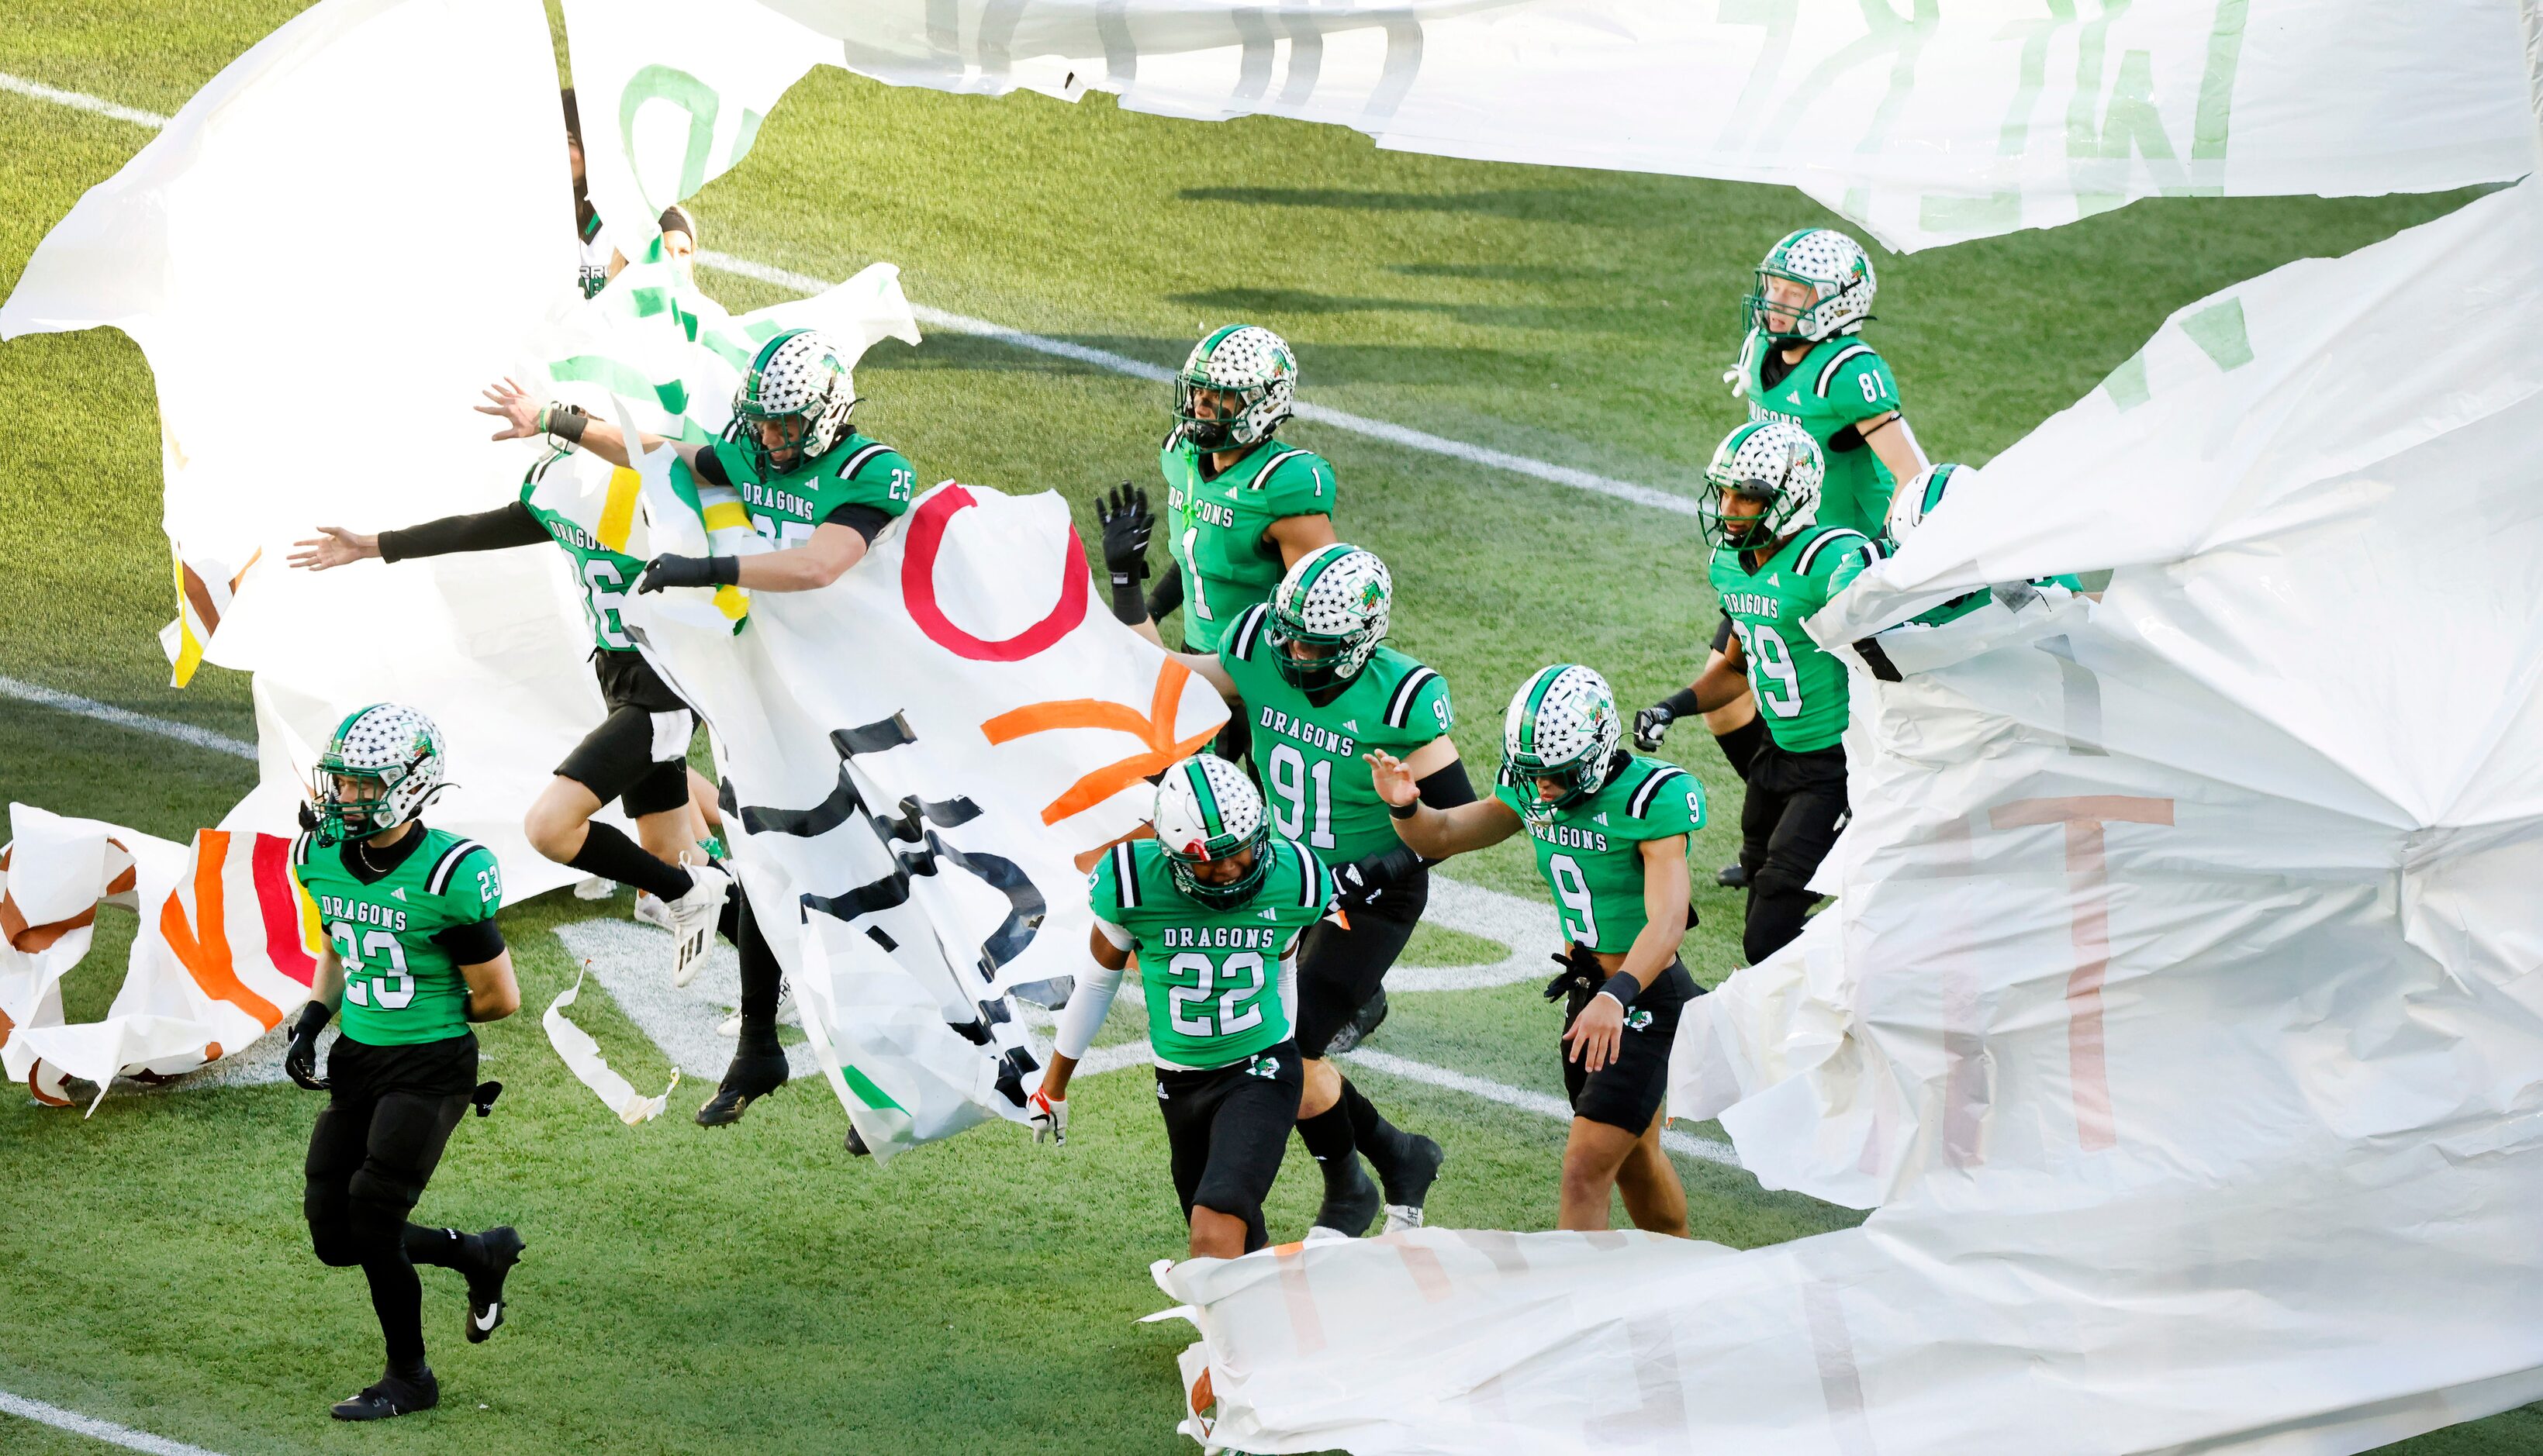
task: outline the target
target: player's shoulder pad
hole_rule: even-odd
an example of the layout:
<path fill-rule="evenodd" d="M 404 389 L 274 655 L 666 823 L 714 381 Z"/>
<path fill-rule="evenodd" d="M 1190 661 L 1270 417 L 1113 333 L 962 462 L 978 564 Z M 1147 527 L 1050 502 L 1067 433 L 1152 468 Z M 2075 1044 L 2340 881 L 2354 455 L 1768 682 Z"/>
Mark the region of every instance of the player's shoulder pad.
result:
<path fill-rule="evenodd" d="M 437 896 L 446 892 L 464 868 L 472 874 L 480 870 L 500 870 L 493 851 L 476 840 L 452 836 L 440 847 L 427 872 L 425 889 L 428 894 Z"/>
<path fill-rule="evenodd" d="M 1269 603 L 1257 603 L 1244 612 L 1221 639 L 1220 650 L 1222 656 L 1244 661 L 1253 661 L 1256 645 L 1270 614 Z"/>
<path fill-rule="evenodd" d="M 1692 792 L 1701 794 L 1700 782 L 1678 765 L 1637 754 L 1634 761 L 1645 769 L 1643 780 L 1630 789 L 1626 808 L 1628 817 L 1639 820 L 1651 817 L 1655 807 L 1683 801 L 1682 797 Z"/>
<path fill-rule="evenodd" d="M 1273 879 L 1266 890 L 1273 895 L 1293 899 L 1297 909 L 1321 915 L 1335 897 L 1336 889 L 1331 872 L 1314 852 L 1296 840 L 1283 836 L 1275 836 L 1274 846 L 1285 847 L 1295 866 L 1285 883 L 1279 876 L 1283 868 L 1275 862 Z"/>
<path fill-rule="evenodd" d="M 1872 345 L 1857 339 L 1847 339 L 1814 367 L 1812 391 L 1820 399 L 1828 399 L 1839 381 L 1868 369 L 1887 371 L 1887 364 Z"/>
<path fill-rule="evenodd" d="M 1338 478 L 1333 466 L 1324 457 L 1302 447 L 1281 447 L 1255 476 L 1248 490 L 1265 492 L 1276 488 L 1283 496 L 1301 496 L 1331 503 L 1337 490 Z"/>
<path fill-rule="evenodd" d="M 1802 575 L 1822 575 L 1830 572 L 1852 552 L 1878 553 L 1870 538 L 1850 528 L 1823 525 L 1812 527 L 1815 534 L 1804 543 L 1795 563 L 1795 570 Z"/>
<path fill-rule="evenodd" d="M 869 438 L 844 454 L 835 473 L 838 479 L 858 482 L 887 480 L 892 470 L 912 470 L 908 461 L 889 445 Z"/>
<path fill-rule="evenodd" d="M 304 830 L 298 833 L 293 840 L 292 857 L 292 864 L 297 867 L 307 867 L 311 862 L 311 856 L 315 846 L 315 837 L 313 832 Z"/>
<path fill-rule="evenodd" d="M 1445 679 L 1434 670 L 1407 656 L 1397 653 L 1397 661 L 1402 673 L 1388 697 L 1382 718 L 1389 728 L 1404 729 L 1414 726 L 1416 710 L 1426 700 L 1445 704 L 1449 697 Z M 1439 714 L 1424 724 L 1439 723 L 1447 715 Z M 1440 723 L 1443 732 L 1448 725 Z"/>

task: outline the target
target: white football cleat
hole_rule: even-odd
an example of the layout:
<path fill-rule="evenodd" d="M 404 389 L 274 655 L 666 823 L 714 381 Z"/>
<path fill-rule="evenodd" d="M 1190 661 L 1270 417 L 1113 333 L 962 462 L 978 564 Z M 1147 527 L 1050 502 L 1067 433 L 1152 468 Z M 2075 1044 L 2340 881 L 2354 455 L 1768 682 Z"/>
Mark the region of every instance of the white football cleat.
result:
<path fill-rule="evenodd" d="M 673 941 L 672 980 L 675 987 L 685 987 L 703 965 L 732 880 L 726 872 L 709 864 L 690 864 L 685 867 L 693 880 L 689 891 L 666 904 Z"/>
<path fill-rule="evenodd" d="M 639 890 L 632 913 L 637 922 L 655 926 L 666 931 L 675 930 L 670 913 L 661 899 L 648 891 Z"/>
<path fill-rule="evenodd" d="M 614 882 L 599 877 L 585 877 L 574 885 L 573 892 L 575 898 L 587 901 L 609 899 L 616 889 Z"/>

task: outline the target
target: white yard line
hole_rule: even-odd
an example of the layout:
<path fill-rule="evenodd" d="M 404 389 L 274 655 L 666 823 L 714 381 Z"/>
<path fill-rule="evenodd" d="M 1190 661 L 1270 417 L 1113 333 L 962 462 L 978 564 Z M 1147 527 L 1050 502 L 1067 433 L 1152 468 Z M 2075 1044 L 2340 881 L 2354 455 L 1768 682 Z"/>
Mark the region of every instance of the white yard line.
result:
<path fill-rule="evenodd" d="M 0 1391 L 0 1415 L 20 1417 L 104 1442 L 159 1456 L 217 1456 L 204 1448 L 90 1417 L 45 1403 Z"/>
<path fill-rule="evenodd" d="M 1619 479 L 1539 460 L 1302 401 L 1295 407 L 1298 419 L 1397 445 L 1686 516 L 1696 514 L 1696 503 L 1690 498 Z M 1151 382 L 1165 382 L 1175 377 L 1172 369 L 1117 353 L 931 307 L 916 306 L 913 313 L 926 328 L 993 340 L 1014 347 L 1086 364 Z M 165 126 L 170 118 L 1 72 L 0 90 L 153 128 Z M 809 275 L 709 250 L 699 250 L 696 260 L 709 268 L 809 295 L 826 290 L 832 283 Z"/>
<path fill-rule="evenodd" d="M 130 711 L 10 677 L 0 676 L 0 695 L 82 716 L 114 726 L 151 733 L 254 762 L 259 758 L 256 745 L 207 728 Z"/>

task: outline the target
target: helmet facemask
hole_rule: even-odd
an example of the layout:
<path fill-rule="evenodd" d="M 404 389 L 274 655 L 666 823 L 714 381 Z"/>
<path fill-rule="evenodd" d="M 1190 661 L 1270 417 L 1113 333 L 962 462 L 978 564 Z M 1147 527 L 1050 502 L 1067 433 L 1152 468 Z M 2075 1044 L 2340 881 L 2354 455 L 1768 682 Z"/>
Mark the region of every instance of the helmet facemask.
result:
<path fill-rule="evenodd" d="M 1222 845 L 1212 845 L 1208 851 L 1196 855 L 1171 845 L 1164 847 L 1171 874 L 1179 890 L 1196 902 L 1213 909 L 1230 909 L 1243 905 L 1256 894 L 1268 875 L 1271 861 L 1268 854 L 1269 824 L 1258 826 L 1254 835 Z M 1233 860 L 1245 856 L 1246 864 L 1232 879 L 1216 881 L 1200 878 L 1201 867 Z"/>
<path fill-rule="evenodd" d="M 1782 522 L 1793 514 L 1794 505 L 1780 487 L 1762 480 L 1739 480 L 1716 484 L 1708 474 L 1708 482 L 1715 488 L 1698 505 L 1698 519 L 1707 539 L 1714 544 L 1740 550 L 1765 550 L 1782 534 Z M 1759 509 L 1753 514 L 1734 513 L 1725 505 L 1725 494 L 1758 503 Z"/>

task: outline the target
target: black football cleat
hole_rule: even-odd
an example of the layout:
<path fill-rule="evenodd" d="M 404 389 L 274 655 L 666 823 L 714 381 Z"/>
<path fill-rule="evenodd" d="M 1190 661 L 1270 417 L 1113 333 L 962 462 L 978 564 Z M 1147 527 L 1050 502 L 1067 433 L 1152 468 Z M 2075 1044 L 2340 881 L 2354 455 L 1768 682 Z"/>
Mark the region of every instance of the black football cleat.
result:
<path fill-rule="evenodd" d="M 729 1125 L 739 1121 L 751 1104 L 783 1087 L 791 1076 L 785 1052 L 772 1040 L 766 1046 L 737 1050 L 715 1094 L 703 1105 L 696 1115 L 697 1124 L 708 1127 Z"/>
<path fill-rule="evenodd" d="M 1749 874 L 1743 866 L 1734 863 L 1724 867 L 1716 873 L 1716 881 L 1719 886 L 1730 889 L 1746 889 L 1750 883 Z"/>
<path fill-rule="evenodd" d="M 1351 1050 L 1363 1042 L 1383 1025 L 1389 1010 L 1387 995 L 1382 985 L 1359 1007 L 1350 1020 L 1337 1032 L 1329 1044 L 1326 1056 L 1337 1056 Z"/>
<path fill-rule="evenodd" d="M 496 1226 L 477 1236 L 479 1259 L 466 1272 L 469 1302 L 466 1337 L 470 1342 L 484 1342 L 505 1320 L 504 1284 L 509 1271 L 521 1257 L 525 1242 L 511 1226 Z"/>
<path fill-rule="evenodd" d="M 331 1414 L 335 1419 L 349 1421 L 379 1420 L 432 1409 L 438 1404 L 437 1379 L 426 1369 L 417 1381 L 385 1375 L 382 1380 L 332 1407 Z"/>
<path fill-rule="evenodd" d="M 1365 1233 L 1382 1211 L 1385 1199 L 1380 1188 L 1367 1174 L 1355 1153 L 1350 1160 L 1351 1184 L 1338 1189 L 1329 1179 L 1325 1197 L 1314 1220 L 1314 1227 L 1353 1239 Z"/>
<path fill-rule="evenodd" d="M 1408 1134 L 1406 1154 L 1386 1171 L 1383 1187 L 1387 1233 L 1423 1226 L 1427 1192 L 1444 1162 L 1444 1151 L 1434 1139 L 1417 1134 Z"/>
<path fill-rule="evenodd" d="M 852 1124 L 843 1140 L 844 1151 L 854 1156 L 861 1157 L 871 1156 L 871 1149 L 865 1142 L 860 1133 Z"/>

